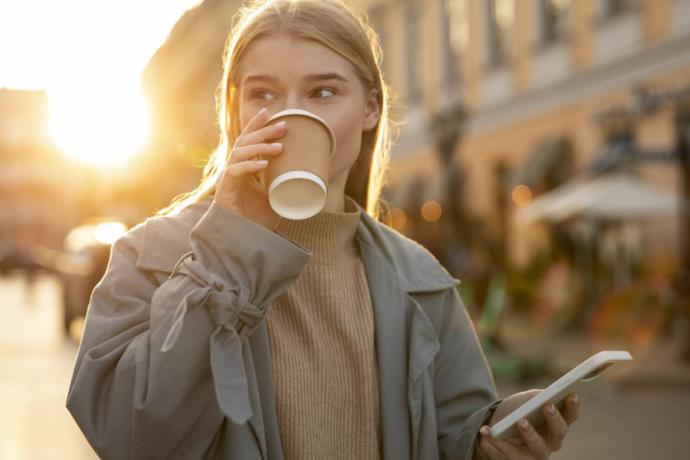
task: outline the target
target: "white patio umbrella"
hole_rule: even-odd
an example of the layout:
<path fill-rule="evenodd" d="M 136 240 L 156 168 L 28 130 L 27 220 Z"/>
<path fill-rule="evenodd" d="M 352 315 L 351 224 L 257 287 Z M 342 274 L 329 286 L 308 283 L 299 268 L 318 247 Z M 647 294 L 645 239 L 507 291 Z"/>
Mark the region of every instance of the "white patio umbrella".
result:
<path fill-rule="evenodd" d="M 603 175 L 592 179 L 586 178 L 576 179 L 540 196 L 531 203 L 516 212 L 517 221 L 524 224 L 540 220 L 561 221 L 577 216 L 617 220 L 630 220 L 673 215 L 678 212 L 680 204 L 678 195 L 657 189 L 646 184 L 638 178 L 625 173 Z"/>

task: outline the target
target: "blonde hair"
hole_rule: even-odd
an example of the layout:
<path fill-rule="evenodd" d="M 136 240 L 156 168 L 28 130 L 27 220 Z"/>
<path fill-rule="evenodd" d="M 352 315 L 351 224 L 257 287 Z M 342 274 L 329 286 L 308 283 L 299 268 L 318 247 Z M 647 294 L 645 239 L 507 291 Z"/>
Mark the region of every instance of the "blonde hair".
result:
<path fill-rule="evenodd" d="M 382 53 L 377 37 L 365 14 L 356 12 L 340 0 L 255 0 L 242 6 L 233 18 L 232 28 L 225 45 L 223 60 L 223 76 L 217 91 L 216 103 L 221 134 L 219 144 L 212 153 L 203 170 L 202 180 L 195 190 L 177 196 L 169 206 L 157 212 L 156 215 L 170 215 L 178 213 L 187 206 L 202 200 L 215 192 L 215 187 L 227 161 L 229 152 L 240 132 L 237 91 L 239 63 L 250 44 L 259 37 L 278 32 L 316 41 L 347 59 L 354 67 L 366 90 L 376 89 L 380 112 L 379 121 L 375 129 L 363 133 L 359 155 L 351 169 L 346 184 L 345 193 L 357 201 L 367 213 L 376 219 L 381 220 L 382 211 L 388 211 L 387 203 L 382 199 L 381 194 L 386 179 L 385 174 L 390 161 L 390 148 L 397 134 L 398 122 L 391 119 L 391 101 L 394 94 L 384 81 L 381 69 Z"/>

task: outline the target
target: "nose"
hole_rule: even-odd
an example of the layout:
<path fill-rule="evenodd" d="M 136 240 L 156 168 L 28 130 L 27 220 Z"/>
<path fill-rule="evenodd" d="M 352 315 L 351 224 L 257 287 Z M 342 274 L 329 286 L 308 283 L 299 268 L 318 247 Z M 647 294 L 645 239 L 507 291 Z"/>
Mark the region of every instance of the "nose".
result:
<path fill-rule="evenodd" d="M 300 100 L 299 95 L 292 92 L 286 96 L 283 100 L 283 104 L 279 104 L 279 112 L 287 109 L 304 109 Z"/>

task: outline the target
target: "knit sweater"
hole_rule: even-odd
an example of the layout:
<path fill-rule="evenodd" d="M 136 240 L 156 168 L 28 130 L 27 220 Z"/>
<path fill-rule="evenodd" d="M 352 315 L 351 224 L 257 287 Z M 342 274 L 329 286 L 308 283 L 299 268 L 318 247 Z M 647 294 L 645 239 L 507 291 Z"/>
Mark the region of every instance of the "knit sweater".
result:
<path fill-rule="evenodd" d="M 380 425 L 379 392 L 372 306 L 364 267 L 355 238 L 361 213 L 352 198 L 345 196 L 345 210 L 341 212 L 322 211 L 306 220 L 281 219 L 273 230 L 311 250 L 314 254 L 296 281 L 272 303 L 267 314 L 277 415 L 282 445 L 286 460 L 335 459 L 380 459 Z"/>

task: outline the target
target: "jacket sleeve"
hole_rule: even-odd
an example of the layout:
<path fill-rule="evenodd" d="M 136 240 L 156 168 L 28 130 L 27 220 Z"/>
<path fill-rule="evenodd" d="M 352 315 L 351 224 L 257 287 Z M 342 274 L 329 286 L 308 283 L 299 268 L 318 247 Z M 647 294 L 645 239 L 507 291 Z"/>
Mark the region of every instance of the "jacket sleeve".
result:
<path fill-rule="evenodd" d="M 489 419 L 496 406 L 502 401 L 498 399 L 492 375 L 479 343 L 474 327 L 456 289 L 452 288 L 447 290 L 440 324 L 439 339 L 441 346 L 435 362 L 434 384 L 439 450 L 441 459 L 468 460 L 482 458 L 474 456 L 475 446 L 479 428 Z"/>
<path fill-rule="evenodd" d="M 93 292 L 88 309 L 85 327 L 67 397 L 67 407 L 96 452 L 103 458 L 169 458 L 172 452 L 186 451 L 185 444 L 210 445 L 225 416 L 239 424 L 252 417 L 241 345 L 263 319 L 268 305 L 295 281 L 312 254 L 308 250 L 256 223 L 225 210 L 213 202 L 188 235 L 192 251 L 181 258 L 168 279 L 158 284 L 151 275 L 136 266 L 140 238 L 129 233 L 114 244 L 106 273 Z"/>

